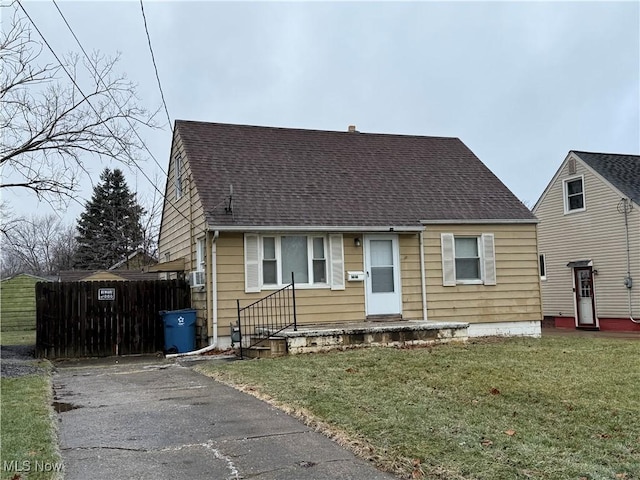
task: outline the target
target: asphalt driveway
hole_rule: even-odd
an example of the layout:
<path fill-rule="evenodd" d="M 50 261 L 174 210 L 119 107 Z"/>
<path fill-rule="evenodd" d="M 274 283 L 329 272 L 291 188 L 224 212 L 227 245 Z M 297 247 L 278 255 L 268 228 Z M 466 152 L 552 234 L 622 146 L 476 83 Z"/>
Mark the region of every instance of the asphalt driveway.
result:
<path fill-rule="evenodd" d="M 54 379 L 54 407 L 58 410 L 60 446 L 67 480 L 106 479 L 147 479 L 152 480 L 175 479 L 315 479 L 392 479 L 397 477 L 377 471 L 370 463 L 356 457 L 332 441 L 270 405 L 175 363 L 153 358 L 131 358 L 126 360 L 78 361 L 59 363 Z"/>

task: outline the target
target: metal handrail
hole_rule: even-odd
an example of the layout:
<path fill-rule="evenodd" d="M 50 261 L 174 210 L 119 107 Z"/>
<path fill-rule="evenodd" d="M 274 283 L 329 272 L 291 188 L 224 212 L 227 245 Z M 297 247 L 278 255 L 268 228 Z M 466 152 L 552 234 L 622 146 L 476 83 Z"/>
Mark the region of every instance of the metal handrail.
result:
<path fill-rule="evenodd" d="M 290 284 L 246 306 L 241 308 L 239 298 L 237 302 L 237 326 L 239 349 L 239 356 L 243 358 L 243 349 L 254 347 L 265 340 L 265 334 L 269 337 L 276 335 L 286 329 L 293 326 L 294 331 L 297 331 L 297 320 L 294 275 L 292 271 Z M 243 347 L 244 339 L 248 339 L 248 345 Z M 290 290 L 290 294 L 282 295 Z M 282 322 L 283 318 L 287 321 Z"/>

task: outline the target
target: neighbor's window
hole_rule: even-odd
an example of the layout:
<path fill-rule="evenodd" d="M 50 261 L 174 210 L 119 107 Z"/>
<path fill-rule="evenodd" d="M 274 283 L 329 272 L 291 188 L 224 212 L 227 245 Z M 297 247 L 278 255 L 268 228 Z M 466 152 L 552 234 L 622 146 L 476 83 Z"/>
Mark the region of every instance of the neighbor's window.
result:
<path fill-rule="evenodd" d="M 480 258 L 479 251 L 479 237 L 455 237 L 455 274 L 457 280 L 481 280 Z"/>
<path fill-rule="evenodd" d="M 293 272 L 296 284 L 327 284 L 326 242 L 324 237 L 320 236 L 288 235 L 281 235 L 277 236 L 262 236 L 262 279 L 264 285 L 283 285 L 291 282 L 291 272 Z"/>
<path fill-rule="evenodd" d="M 176 199 L 180 199 L 183 193 L 182 176 L 182 159 L 180 155 L 175 156 L 175 183 Z"/>
<path fill-rule="evenodd" d="M 565 204 L 565 213 L 585 210 L 584 186 L 583 177 L 573 178 L 574 179 L 565 180 L 564 184 Z"/>
<path fill-rule="evenodd" d="M 542 280 L 546 280 L 546 269 L 545 256 L 546 255 L 543 254 L 539 255 L 539 267 L 540 279 Z"/>

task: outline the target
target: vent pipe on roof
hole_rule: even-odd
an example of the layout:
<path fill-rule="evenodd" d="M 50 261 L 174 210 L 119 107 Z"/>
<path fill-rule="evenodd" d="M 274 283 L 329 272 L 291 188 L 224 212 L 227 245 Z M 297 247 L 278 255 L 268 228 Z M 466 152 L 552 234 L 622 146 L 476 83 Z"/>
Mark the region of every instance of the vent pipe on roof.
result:
<path fill-rule="evenodd" d="M 358 132 L 355 125 L 349 125 L 348 128 L 348 132 L 351 133 L 358 133 Z"/>

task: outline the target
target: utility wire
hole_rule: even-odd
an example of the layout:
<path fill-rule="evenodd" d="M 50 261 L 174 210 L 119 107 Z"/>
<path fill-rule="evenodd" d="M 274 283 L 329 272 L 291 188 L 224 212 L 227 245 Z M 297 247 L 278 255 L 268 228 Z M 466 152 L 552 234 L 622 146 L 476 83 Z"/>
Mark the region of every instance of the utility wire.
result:
<path fill-rule="evenodd" d="M 140 136 L 130 120 L 124 113 L 118 102 L 106 85 L 102 77 L 98 73 L 96 68 L 76 34 L 55 0 L 52 0 L 57 10 L 82 52 L 94 69 L 95 74 L 103 85 L 124 119 L 128 122 L 130 127 L 146 150 L 160 169 L 161 172 L 168 177 L 167 173 L 147 146 L 145 142 Z M 149 36 L 142 0 L 140 0 L 149 46 L 162 99 L 165 111 L 172 133 L 173 129 L 162 89 Z M 162 191 L 160 191 L 139 166 L 131 159 L 144 176 L 151 184 L 158 193 L 165 197 Z M 184 218 L 191 224 L 192 223 L 176 206 L 170 199 L 164 199 Z M 228 201 L 225 199 L 213 207 L 214 210 Z M 43 39 L 42 33 L 38 30 L 38 32 Z M 47 44 L 50 50 L 52 48 Z"/>
<path fill-rule="evenodd" d="M 74 31 L 55 0 L 52 0 L 57 10 L 76 42 L 94 70 L 95 75 L 105 88 L 106 91 L 112 100 L 122 116 L 127 122 L 134 133 L 164 175 L 168 175 L 168 174 L 150 150 L 135 128 L 132 122 L 124 113 L 121 107 L 111 91 L 107 87 L 103 77 L 98 74 L 97 67 L 92 63 L 90 58 Z"/>
<path fill-rule="evenodd" d="M 152 46 L 149 32 L 145 13 L 144 9 L 143 0 L 140 0 L 140 4 L 144 25 L 150 53 L 160 93 L 165 112 L 168 120 L 169 128 L 173 131 L 172 125 L 170 117 L 164 95 L 158 71 Z"/>
<path fill-rule="evenodd" d="M 15 0 L 36 30 L 49 50 L 55 58 L 83 98 L 94 112 L 100 120 L 101 116 L 84 93 L 74 78 L 60 59 L 42 33 L 34 21 L 23 6 L 21 0 Z M 166 198 L 163 192 L 160 191 L 155 184 L 138 164 L 134 158 L 131 155 L 129 158 L 132 162 L 149 182 L 155 190 L 161 194 L 169 204 L 171 204 L 180 215 L 191 224 L 191 220 L 182 213 L 170 200 Z M 106 122 L 104 122 L 105 127 L 113 137 L 117 141 L 121 142 Z M 153 156 L 148 148 L 142 139 L 138 137 L 148 152 Z"/>

